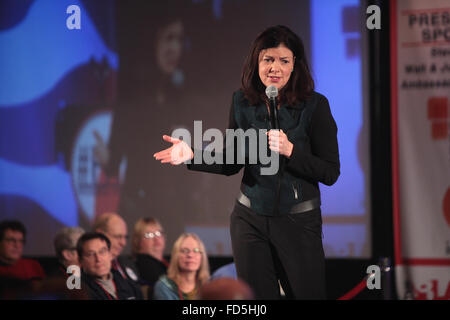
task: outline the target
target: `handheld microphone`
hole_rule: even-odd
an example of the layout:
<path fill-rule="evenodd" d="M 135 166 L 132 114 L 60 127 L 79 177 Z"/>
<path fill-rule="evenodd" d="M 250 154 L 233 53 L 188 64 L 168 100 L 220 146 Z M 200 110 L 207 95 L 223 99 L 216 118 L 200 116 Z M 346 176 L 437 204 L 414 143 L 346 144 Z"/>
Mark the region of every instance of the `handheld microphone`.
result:
<path fill-rule="evenodd" d="M 270 115 L 271 125 L 273 129 L 279 129 L 278 113 L 277 108 L 277 103 L 276 99 L 278 95 L 278 89 L 274 86 L 272 85 L 267 87 L 265 92 L 267 97 L 269 98 L 270 104 L 269 109 L 270 107 Z"/>

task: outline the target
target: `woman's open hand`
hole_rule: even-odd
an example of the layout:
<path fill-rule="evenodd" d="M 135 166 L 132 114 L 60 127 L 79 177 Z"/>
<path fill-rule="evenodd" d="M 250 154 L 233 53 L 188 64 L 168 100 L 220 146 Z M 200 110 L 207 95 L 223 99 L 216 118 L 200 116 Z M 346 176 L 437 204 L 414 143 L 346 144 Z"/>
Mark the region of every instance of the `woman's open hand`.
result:
<path fill-rule="evenodd" d="M 286 156 L 288 159 L 291 156 L 293 148 L 293 144 L 288 140 L 287 135 L 282 131 L 284 130 L 270 130 L 267 134 L 269 138 L 269 146 L 270 150 L 277 152 L 282 155 Z"/>
<path fill-rule="evenodd" d="M 194 155 L 191 148 L 187 144 L 187 143 L 181 140 L 165 135 L 164 134 L 162 139 L 173 144 L 171 147 L 158 152 L 153 155 L 156 160 L 160 160 L 162 164 L 163 163 L 169 163 L 173 165 L 178 165 L 188 160 L 193 159 Z"/>

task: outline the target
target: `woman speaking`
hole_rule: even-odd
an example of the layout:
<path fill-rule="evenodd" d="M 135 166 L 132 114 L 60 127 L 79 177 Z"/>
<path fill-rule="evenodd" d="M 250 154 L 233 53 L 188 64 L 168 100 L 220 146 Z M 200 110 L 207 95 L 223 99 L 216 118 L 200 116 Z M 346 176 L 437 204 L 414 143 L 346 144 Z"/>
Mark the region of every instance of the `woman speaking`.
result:
<path fill-rule="evenodd" d="M 334 184 L 340 173 L 340 167 L 336 124 L 332 116 L 327 98 L 315 91 L 301 39 L 286 26 L 275 26 L 262 31 L 253 42 L 243 68 L 241 89 L 233 94 L 228 128 L 233 129 L 268 131 L 266 142 L 272 152 L 279 154 L 279 166 L 275 173 L 270 175 L 261 174 L 262 161 L 240 163 L 225 161 L 227 152 L 234 152 L 241 147 L 234 143 L 234 150 L 223 148 L 223 162 L 210 164 L 202 163 L 188 164 L 188 169 L 227 175 L 237 174 L 243 166 L 244 173 L 239 194 L 231 216 L 230 227 L 233 254 L 238 276 L 251 286 L 257 299 L 280 299 L 280 283 L 288 299 L 325 299 L 325 276 L 319 182 L 328 185 Z M 194 153 L 207 151 L 191 149 L 187 143 L 175 138 L 163 136 L 164 141 L 172 143 L 171 147 L 154 154 L 156 160 L 177 165 L 193 159 Z M 248 146 L 244 145 L 245 155 L 249 154 Z"/>

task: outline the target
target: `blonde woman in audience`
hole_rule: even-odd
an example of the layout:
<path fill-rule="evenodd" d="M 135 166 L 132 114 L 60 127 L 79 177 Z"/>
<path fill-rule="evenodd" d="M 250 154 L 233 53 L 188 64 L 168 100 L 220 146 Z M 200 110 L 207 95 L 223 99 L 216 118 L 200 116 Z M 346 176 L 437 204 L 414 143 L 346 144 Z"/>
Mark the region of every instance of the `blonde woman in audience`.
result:
<path fill-rule="evenodd" d="M 163 257 L 166 242 L 164 230 L 160 222 L 156 218 L 150 217 L 138 219 L 134 227 L 132 238 L 132 252 L 139 275 L 141 280 L 141 284 L 149 286 L 148 295 L 149 297 L 153 297 L 153 287 L 160 276 L 166 274 L 169 263 Z"/>
<path fill-rule="evenodd" d="M 209 280 L 210 275 L 208 259 L 203 242 L 196 234 L 190 233 L 183 233 L 176 241 L 172 249 L 171 258 L 167 274 L 161 277 L 156 283 L 154 289 L 154 299 L 159 300 L 192 300 L 196 298 L 198 289 Z"/>

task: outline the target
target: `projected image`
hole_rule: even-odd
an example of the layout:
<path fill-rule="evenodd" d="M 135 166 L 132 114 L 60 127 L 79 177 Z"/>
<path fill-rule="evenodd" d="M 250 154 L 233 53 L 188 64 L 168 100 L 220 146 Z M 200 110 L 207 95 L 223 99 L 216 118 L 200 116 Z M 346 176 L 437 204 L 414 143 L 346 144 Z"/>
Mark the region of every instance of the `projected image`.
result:
<path fill-rule="evenodd" d="M 358 20 L 359 1 L 353 0 L 327 1 L 259 1 L 255 0 L 137 1 L 132 4 L 119 1 L 96 1 L 37 0 L 33 1 L 3 1 L 0 5 L 0 138 L 0 220 L 15 217 L 28 226 L 30 242 L 25 253 L 31 255 L 52 255 L 52 239 L 59 227 L 79 225 L 89 230 L 96 216 L 105 212 L 118 212 L 127 222 L 129 230 L 140 217 L 154 216 L 164 225 L 169 245 L 183 232 L 196 232 L 204 242 L 209 255 L 232 256 L 229 234 L 229 217 L 239 190 L 242 172 L 231 177 L 189 172 L 184 166 L 168 167 L 153 159 L 153 153 L 170 146 L 161 138 L 182 127 L 193 133 L 194 121 L 202 121 L 203 132 L 210 128 L 226 129 L 232 95 L 240 86 L 242 67 L 252 41 L 259 32 L 271 25 L 285 24 L 302 37 L 318 92 L 327 97 L 338 128 L 341 174 L 337 183 L 331 187 L 321 187 L 324 243 L 326 257 L 370 257 L 370 237 L 368 136 L 365 118 L 362 25 Z M 78 5 L 81 15 L 81 29 L 68 29 L 66 8 L 71 5 Z"/>
<path fill-rule="evenodd" d="M 29 239 L 25 254 L 36 255 L 53 255 L 52 241 L 55 234 L 61 227 L 78 225 L 80 208 L 75 194 L 69 165 L 70 153 L 75 136 L 86 116 L 100 109 L 107 109 L 115 99 L 118 67 L 118 57 L 110 31 L 114 24 L 112 12 L 108 9 L 94 10 L 98 14 L 91 16 L 88 12 L 96 9 L 90 1 L 64 1 L 38 0 L 34 1 L 0 1 L 0 67 L 2 71 L 0 77 L 0 219 L 19 219 L 27 226 Z M 66 10 L 69 5 L 77 5 L 84 10 L 81 30 L 69 30 L 66 25 L 67 15 Z"/>

